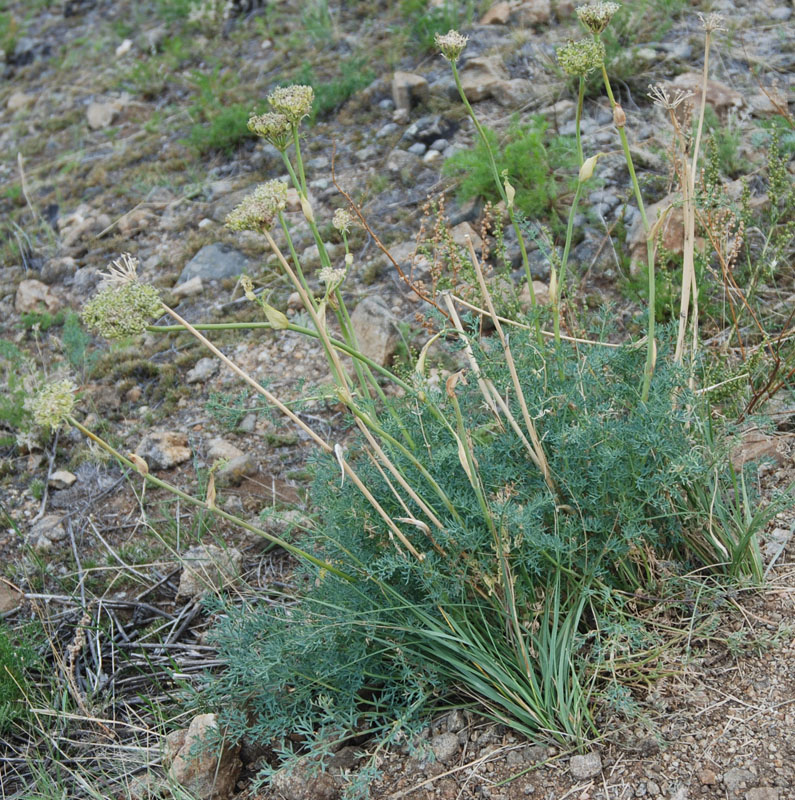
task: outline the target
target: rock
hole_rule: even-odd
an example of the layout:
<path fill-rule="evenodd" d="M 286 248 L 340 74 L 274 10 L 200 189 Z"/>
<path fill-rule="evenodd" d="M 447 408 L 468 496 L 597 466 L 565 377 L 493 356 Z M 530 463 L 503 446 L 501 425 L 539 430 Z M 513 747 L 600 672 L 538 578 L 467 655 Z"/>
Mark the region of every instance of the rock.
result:
<path fill-rule="evenodd" d="M 499 89 L 500 85 L 507 82 L 508 76 L 501 58 L 497 56 L 469 58 L 460 70 L 461 84 L 467 99 L 471 102 L 478 102 L 491 96 Z"/>
<path fill-rule="evenodd" d="M 598 776 L 602 770 L 602 764 L 600 754 L 593 752 L 582 755 L 575 755 L 571 757 L 569 767 L 571 773 L 575 780 L 586 780 Z"/>
<path fill-rule="evenodd" d="M 271 787 L 285 800 L 337 800 L 341 793 L 337 780 L 328 772 L 319 772 L 311 762 L 307 761 L 299 764 L 289 771 L 283 769 L 276 772 L 271 779 Z"/>
<path fill-rule="evenodd" d="M 0 615 L 8 613 L 18 607 L 22 601 L 23 595 L 0 578 Z"/>
<path fill-rule="evenodd" d="M 194 718 L 185 734 L 183 744 L 174 757 L 168 772 L 169 778 L 192 794 L 199 800 L 224 800 L 232 794 L 242 765 L 238 756 L 239 748 L 228 748 L 214 744 L 209 747 L 201 744 L 217 733 L 218 726 L 215 714 L 203 714 Z"/>
<path fill-rule="evenodd" d="M 517 6 L 515 13 L 515 18 L 517 23 L 521 26 L 526 26 L 544 24 L 549 21 L 551 14 L 551 9 L 550 0 L 525 0 Z"/>
<path fill-rule="evenodd" d="M 178 432 L 156 431 L 145 436 L 136 449 L 135 453 L 146 461 L 150 468 L 156 470 L 167 470 L 190 459 L 191 453 L 186 435 Z"/>
<path fill-rule="evenodd" d="M 199 359 L 191 370 L 186 374 L 186 381 L 188 384 L 197 383 L 202 383 L 208 380 L 218 372 L 220 365 L 219 359 L 214 358 L 204 357 Z"/>
<path fill-rule="evenodd" d="M 133 41 L 127 38 L 122 41 L 117 47 L 115 53 L 116 57 L 122 57 L 131 50 L 133 45 Z"/>
<path fill-rule="evenodd" d="M 450 232 L 453 242 L 466 249 L 467 254 L 468 250 L 467 239 L 471 240 L 473 246 L 476 252 L 481 250 L 484 245 L 480 236 L 468 222 L 464 221 L 450 228 Z"/>
<path fill-rule="evenodd" d="M 546 305 L 550 302 L 549 292 L 549 288 L 547 284 L 541 281 L 533 280 L 532 284 L 536 302 L 540 306 Z M 519 300 L 521 309 L 526 312 L 532 307 L 531 297 L 529 288 L 525 280 L 522 286 L 519 296 Z"/>
<path fill-rule="evenodd" d="M 182 555 L 183 569 L 181 575 L 177 594 L 178 598 L 191 598 L 235 580 L 239 575 L 242 558 L 240 551 L 232 547 L 223 549 L 214 545 L 199 545 L 188 550 Z"/>
<path fill-rule="evenodd" d="M 703 785 L 711 786 L 717 784 L 717 775 L 712 769 L 706 768 L 698 771 L 697 775 L 699 782 Z"/>
<path fill-rule="evenodd" d="M 66 470 L 58 470 L 50 475 L 48 483 L 51 488 L 58 490 L 69 488 L 76 482 L 77 478 L 74 474 Z"/>
<path fill-rule="evenodd" d="M 47 311 L 51 313 L 57 311 L 61 304 L 59 300 L 47 285 L 36 279 L 25 279 L 19 283 L 15 297 L 14 307 L 18 313 Z"/>
<path fill-rule="evenodd" d="M 196 296 L 202 292 L 204 287 L 203 286 L 202 278 L 200 276 L 196 276 L 191 278 L 183 283 L 175 285 L 171 290 L 171 292 L 175 297 L 179 298 Z"/>
<path fill-rule="evenodd" d="M 749 430 L 741 434 L 739 444 L 732 450 L 731 459 L 735 470 L 740 470 L 744 464 L 755 461 L 772 460 L 782 467 L 786 462 L 782 446 L 784 439 L 780 436 L 768 434 L 758 430 Z"/>
<path fill-rule="evenodd" d="M 395 350 L 398 340 L 396 325 L 396 319 L 383 299 L 378 296 L 364 298 L 359 302 L 351 316 L 351 320 L 357 342 L 363 354 L 382 366 L 388 364 Z"/>
<path fill-rule="evenodd" d="M 439 762 L 446 764 L 452 763 L 458 756 L 460 752 L 460 746 L 458 736 L 454 733 L 448 732 L 434 736 L 431 740 L 430 745 L 435 758 Z"/>
<path fill-rule="evenodd" d="M 63 516 L 55 515 L 47 515 L 32 526 L 25 538 L 26 543 L 38 552 L 44 552 L 52 549 L 54 544 L 63 540 L 67 537 L 67 532 L 62 523 Z"/>
<path fill-rule="evenodd" d="M 32 39 L 26 36 L 21 36 L 16 41 L 13 54 L 13 63 L 17 66 L 23 66 L 31 63 L 34 59 L 37 46 L 36 42 Z"/>
<path fill-rule="evenodd" d="M 745 800 L 779 800 L 779 791 L 777 788 L 769 787 L 762 787 L 758 788 L 752 789 L 745 793 Z"/>
<path fill-rule="evenodd" d="M 13 113 L 27 107 L 35 102 L 35 95 L 26 93 L 21 91 L 16 91 L 11 94 L 6 102 L 6 106 L 7 110 Z"/>
<path fill-rule="evenodd" d="M 88 106 L 87 113 L 87 124 L 91 130 L 101 130 L 110 126 L 118 114 L 119 110 L 118 104 L 105 102 L 93 102 Z"/>
<path fill-rule="evenodd" d="M 537 744 L 535 745 L 531 745 L 525 749 L 524 758 L 528 763 L 533 764 L 544 762 L 549 756 L 547 748 L 542 745 Z"/>
<path fill-rule="evenodd" d="M 757 776 L 749 770 L 743 768 L 735 767 L 726 771 L 723 775 L 723 784 L 730 798 L 739 798 L 741 791 L 755 786 L 757 782 Z"/>
<path fill-rule="evenodd" d="M 707 85 L 706 102 L 720 115 L 725 116 L 729 110 L 742 108 L 745 104 L 745 99 L 740 92 L 714 80 L 709 80 Z M 701 101 L 701 94 L 702 74 L 695 72 L 688 72 L 678 75 L 672 82 L 674 87 L 694 93 L 692 100 L 695 108 L 698 108 Z"/>
<path fill-rule="evenodd" d="M 256 461 L 250 454 L 243 454 L 232 459 L 219 470 L 217 474 L 219 484 L 224 486 L 233 485 L 239 485 L 245 477 L 253 476 L 258 472 L 258 466 Z"/>
<path fill-rule="evenodd" d="M 533 96 L 534 92 L 534 85 L 531 81 L 524 79 L 518 78 L 501 82 L 496 85 L 492 93 L 495 100 L 503 107 L 514 107 L 523 105 L 529 101 Z"/>
<path fill-rule="evenodd" d="M 494 24 L 505 25 L 509 20 L 511 15 L 512 9 L 509 2 L 498 2 L 491 7 L 482 17 L 480 21 L 480 25 L 490 25 Z"/>
<path fill-rule="evenodd" d="M 460 709 L 454 709 L 447 715 L 447 731 L 451 733 L 458 733 L 466 727 L 466 720 L 463 713 Z"/>
<path fill-rule="evenodd" d="M 413 175 L 421 164 L 421 162 L 418 156 L 406 150 L 395 148 L 391 152 L 386 162 L 386 169 L 393 174 L 402 174 L 406 171 L 409 175 Z"/>
<path fill-rule="evenodd" d="M 224 459 L 230 461 L 245 454 L 239 448 L 220 437 L 212 438 L 208 443 L 207 457 L 210 462 Z"/>
<path fill-rule="evenodd" d="M 77 264 L 74 258 L 67 256 L 66 257 L 52 258 L 45 262 L 40 272 L 40 277 L 42 282 L 50 285 L 62 282 L 67 278 L 71 278 L 77 272 Z"/>
<path fill-rule="evenodd" d="M 429 97 L 430 91 L 428 82 L 423 76 L 408 72 L 397 71 L 393 74 L 391 88 L 393 100 L 398 111 L 408 112 L 414 106 L 426 101 Z"/>
<path fill-rule="evenodd" d="M 140 207 L 132 210 L 121 217 L 118 222 L 118 229 L 120 234 L 126 238 L 130 237 L 143 230 L 151 230 L 156 224 L 157 216 L 151 209 Z"/>
<path fill-rule="evenodd" d="M 93 267 L 84 267 L 76 272 L 72 281 L 71 290 L 74 296 L 80 299 L 81 302 L 92 294 L 102 280 L 101 271 Z"/>
<path fill-rule="evenodd" d="M 202 247 L 184 267 L 176 283 L 181 284 L 195 277 L 199 277 L 205 280 L 218 280 L 229 277 L 237 277 L 250 268 L 251 262 L 240 251 L 222 244 L 215 243 Z"/>

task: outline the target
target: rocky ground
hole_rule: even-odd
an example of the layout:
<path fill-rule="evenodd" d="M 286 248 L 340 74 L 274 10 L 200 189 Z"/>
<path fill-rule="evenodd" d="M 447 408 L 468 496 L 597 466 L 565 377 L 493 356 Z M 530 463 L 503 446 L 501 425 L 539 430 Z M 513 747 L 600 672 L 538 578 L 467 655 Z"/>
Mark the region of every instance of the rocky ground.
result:
<path fill-rule="evenodd" d="M 246 597 L 290 580 L 290 559 L 264 548 L 260 538 L 198 516 L 108 462 L 76 431 L 44 444 L 24 432 L 15 411 L 41 376 L 71 375 L 81 386 L 81 418 L 123 452 L 138 452 L 160 476 L 188 491 L 203 491 L 214 459 L 229 460 L 218 480 L 222 508 L 256 522 L 262 511 L 304 508 L 308 442 L 244 397 L 235 378 L 184 335 L 147 333 L 131 346 L 113 349 L 87 335 L 73 316 L 94 291 L 108 262 L 128 251 L 141 261 L 141 277 L 161 289 L 164 300 L 191 322 L 251 319 L 236 278 L 245 271 L 292 320 L 301 322 L 299 307 L 257 234 L 228 232 L 224 217 L 255 184 L 285 172 L 277 152 L 241 132 L 240 124 L 280 82 L 312 82 L 329 103 L 307 129 L 304 148 L 315 215 L 328 223 L 348 192 L 405 273 L 432 286 L 436 267 L 431 256 L 413 257 L 419 239 L 433 242 L 437 213 L 427 199 L 449 188 L 443 208 L 454 239 L 496 247 L 481 225 L 483 203 L 459 200 L 442 164 L 474 143 L 474 132 L 456 97 L 448 66 L 422 39 L 422 4 L 371 2 L 325 4 L 282 0 L 245 12 L 187 17 L 192 3 L 177 0 L 7 1 L 0 10 L 0 337 L 3 341 L 0 394 L 0 618 L 17 634 L 39 620 L 37 695 L 29 697 L 38 731 L 17 722 L 0 741 L 2 797 L 207 797 L 237 795 L 243 798 L 333 799 L 358 763 L 359 749 L 342 748 L 327 775 L 303 781 L 300 775 L 263 790 L 250 782 L 266 753 L 252 744 L 196 767 L 187 757 L 191 740 L 213 720 L 183 717 L 178 690 L 218 664 L 205 636 L 213 621 L 198 598 L 209 587 Z M 639 714 L 615 718 L 590 754 L 578 756 L 519 738 L 471 713 L 452 712 L 429 725 L 426 738 L 435 759 L 420 760 L 398 750 L 382 754 L 373 798 L 632 798 L 764 800 L 795 799 L 795 546 L 793 509 L 778 514 L 767 532 L 768 585 L 762 590 L 740 589 L 709 610 L 694 608 L 692 630 L 660 662 L 666 677 L 635 691 Z M 651 201 L 663 200 L 673 185 L 666 155 L 671 135 L 662 113 L 646 96 L 648 84 L 664 80 L 690 89 L 703 64 L 703 33 L 695 12 L 720 11 L 727 28 L 716 37 L 708 102 L 729 146 L 722 164 L 728 185 L 748 174 L 754 200 L 763 203 L 765 167 L 758 134 L 770 120 L 791 115 L 795 57 L 792 3 L 650 0 L 629 6 L 611 55 L 633 153 Z M 504 133 L 514 116 L 543 115 L 549 137 L 574 133 L 573 93 L 555 63 L 555 48 L 579 33 L 572 2 L 532 0 L 493 5 L 459 3 L 457 23 L 470 37 L 461 77 L 482 121 Z M 614 304 L 615 337 L 638 333 L 643 322 L 631 266 L 637 218 L 608 103 L 596 86 L 587 96 L 582 129 L 587 150 L 606 153 L 580 218 L 572 262 L 577 265 L 576 308 Z M 364 349 L 383 364 L 422 344 L 423 306 L 370 234 L 354 234 L 357 270 L 345 290 Z M 306 397 L 301 414 L 328 433 L 339 430 L 341 411 L 322 389 L 328 373 L 319 346 L 292 332 L 223 332 L 213 338 L 229 356 L 284 399 Z M 795 404 L 785 388 L 771 408 L 774 431 L 745 444 L 768 459 L 758 478 L 765 494 L 793 485 Z M 773 313 L 785 317 L 795 300 L 791 247 L 774 285 L 759 292 Z M 317 251 L 296 202 L 288 207 L 305 270 L 319 266 Z M 559 194 L 543 212 L 554 237 L 557 215 L 570 201 L 564 175 L 551 175 Z M 529 254 L 540 296 L 549 278 L 542 235 Z M 506 278 L 518 277 L 518 243 L 506 233 Z"/>

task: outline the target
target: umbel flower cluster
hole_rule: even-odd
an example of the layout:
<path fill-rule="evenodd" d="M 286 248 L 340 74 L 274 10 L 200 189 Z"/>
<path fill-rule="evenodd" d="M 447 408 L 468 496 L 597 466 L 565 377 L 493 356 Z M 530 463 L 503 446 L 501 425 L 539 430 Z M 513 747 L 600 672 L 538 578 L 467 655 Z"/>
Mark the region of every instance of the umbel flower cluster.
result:
<path fill-rule="evenodd" d="M 25 407 L 31 414 L 36 425 L 55 431 L 72 412 L 75 404 L 75 393 L 78 389 L 71 380 L 65 379 L 47 384 L 35 395 L 25 400 Z"/>
<path fill-rule="evenodd" d="M 597 2 L 590 4 L 577 7 L 576 12 L 581 22 L 592 34 L 597 35 L 601 34 L 607 27 L 614 14 L 618 11 L 620 7 L 618 3 L 612 2 Z"/>
<path fill-rule="evenodd" d="M 231 230 L 240 231 L 249 230 L 258 232 L 271 227 L 276 216 L 286 208 L 288 185 L 280 180 L 271 180 L 260 185 L 237 206 L 226 218 L 225 224 Z"/>
<path fill-rule="evenodd" d="M 117 339 L 142 333 L 154 318 L 159 317 L 164 311 L 157 289 L 150 285 L 139 283 L 137 276 L 138 260 L 125 253 L 120 259 L 111 263 L 99 292 L 83 307 L 82 316 L 86 325 L 107 339 Z"/>
<path fill-rule="evenodd" d="M 303 85 L 292 85 L 275 89 L 267 98 L 272 110 L 263 114 L 252 116 L 247 123 L 250 131 L 266 140 L 281 152 L 285 151 L 292 141 L 295 130 L 302 120 L 310 115 L 314 99 L 314 92 L 311 86 Z"/>
<path fill-rule="evenodd" d="M 583 77 L 602 66 L 605 58 L 605 47 L 602 42 L 591 38 L 574 41 L 570 41 L 565 45 L 558 49 L 557 54 L 558 61 L 562 69 L 569 75 Z"/>
<path fill-rule="evenodd" d="M 435 34 L 435 43 L 444 58 L 453 63 L 459 59 L 469 39 L 454 30 L 450 30 L 446 35 Z"/>

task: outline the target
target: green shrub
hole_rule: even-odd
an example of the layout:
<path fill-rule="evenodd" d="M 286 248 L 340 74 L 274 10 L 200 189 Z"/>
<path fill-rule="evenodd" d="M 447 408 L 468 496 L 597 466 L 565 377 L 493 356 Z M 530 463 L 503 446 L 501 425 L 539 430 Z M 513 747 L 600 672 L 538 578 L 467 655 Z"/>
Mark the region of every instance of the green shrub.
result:
<path fill-rule="evenodd" d="M 494 155 L 498 173 L 505 172 L 516 191 L 515 202 L 517 209 L 530 219 L 547 218 L 556 230 L 562 227 L 560 196 L 576 184 L 577 162 L 574 138 L 558 136 L 550 138 L 547 134 L 548 123 L 540 116 L 534 116 L 527 125 L 514 118 L 504 137 L 504 141 L 499 145 L 496 132 L 488 128 L 484 129 Z M 495 185 L 487 151 L 482 142 L 478 141 L 472 149 L 457 153 L 445 162 L 443 173 L 460 178 L 459 195 L 462 200 L 477 198 L 499 202 L 500 196 Z"/>
<path fill-rule="evenodd" d="M 283 608 L 269 604 L 226 609 L 227 619 L 215 636 L 227 668 L 200 696 L 223 711 L 233 736 L 247 733 L 264 742 L 301 731 L 322 751 L 323 741 L 362 729 L 391 740 L 412 731 L 432 706 L 474 697 L 482 710 L 526 733 L 577 746 L 594 731 L 592 710 L 603 685 L 600 658 L 591 636 L 624 595 L 640 590 L 661 592 L 665 573 L 684 572 L 716 563 L 716 545 L 704 537 L 697 486 L 718 475 L 714 496 L 717 508 L 733 493 L 732 476 L 720 466 L 719 449 L 705 428 L 709 414 L 686 389 L 686 375 L 669 366 L 658 368 L 647 403 L 641 402 L 637 377 L 643 370 L 644 350 L 593 346 L 581 361 L 568 352 L 559 372 L 556 357 L 528 341 L 516 343 L 514 356 L 532 418 L 543 420 L 541 433 L 560 497 L 553 496 L 513 430 L 499 430 L 475 382 L 455 390 L 484 494 L 481 498 L 462 467 L 460 450 L 446 423 L 458 413 L 442 389 L 429 390 L 429 404 L 408 401 L 396 407 L 397 419 L 386 426 L 390 435 L 424 443 L 422 462 L 454 504 L 455 514 L 436 509 L 444 522 L 442 529 L 405 528 L 412 545 L 426 557 L 415 560 L 384 528 L 368 502 L 349 480 L 340 486 L 340 469 L 334 457 L 319 462 L 312 500 L 322 517 L 301 543 L 319 557 L 352 573 L 352 582 L 312 567 L 302 569 L 300 603 Z M 393 520 L 422 514 L 397 502 L 389 481 L 362 453 L 355 463 L 361 478 Z M 487 339 L 476 353 L 484 376 L 503 389 L 511 383 L 501 350 Z M 739 569 L 756 569 L 753 547 L 729 526 L 715 533 Z M 388 455 L 418 491 L 433 494 L 427 480 L 396 447 Z M 495 527 L 486 524 L 484 499 Z M 505 609 L 517 609 L 516 620 Z"/>

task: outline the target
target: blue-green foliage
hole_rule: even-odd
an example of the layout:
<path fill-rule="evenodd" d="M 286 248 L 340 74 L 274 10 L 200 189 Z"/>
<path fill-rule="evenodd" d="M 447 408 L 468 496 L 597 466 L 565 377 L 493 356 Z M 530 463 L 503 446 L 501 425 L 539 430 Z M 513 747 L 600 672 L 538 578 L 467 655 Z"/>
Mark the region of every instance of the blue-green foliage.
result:
<path fill-rule="evenodd" d="M 425 560 L 411 558 L 353 484 L 347 479 L 341 487 L 339 466 L 333 458 L 319 463 L 312 499 L 322 515 L 316 530 L 300 543 L 356 578 L 350 582 L 311 567 L 302 567 L 299 603 L 231 608 L 215 636 L 227 668 L 200 697 L 228 718 L 231 731 L 268 741 L 299 729 L 327 739 L 330 733 L 368 729 L 388 738 L 427 711 L 427 699 L 448 696 L 477 679 L 480 664 L 500 656 L 507 619 L 495 540 L 461 464 L 457 444 L 443 420 L 455 417 L 445 390 L 428 388 L 430 404 L 406 399 L 397 413 L 416 445 L 415 454 L 437 480 L 459 514 L 457 519 L 445 509 L 423 477 L 397 449 L 389 450 L 392 459 L 445 523 L 441 530 L 400 525 Z M 500 428 L 486 408 L 474 378 L 456 392 L 493 517 L 508 557 L 519 623 L 532 650 L 539 654 L 529 678 L 509 659 L 492 662 L 496 669 L 542 686 L 543 704 L 554 717 L 562 687 L 544 681 L 543 652 L 574 672 L 588 657 L 585 604 L 598 615 L 614 590 L 652 589 L 654 558 L 696 566 L 684 542 L 696 514 L 688 490 L 716 468 L 702 433 L 697 401 L 685 388 L 684 376 L 660 359 L 648 403 L 639 401 L 644 356 L 642 348 L 592 346 L 585 355 L 543 356 L 531 342 L 514 339 L 513 347 L 530 413 L 537 423 L 560 495 L 554 498 L 513 430 Z M 408 516 L 379 470 L 362 453 L 348 452 L 360 476 L 393 520 Z M 501 350 L 486 343 L 477 360 L 504 396 L 514 396 Z M 452 669 L 449 664 L 473 642 L 484 647 Z M 565 690 L 572 699 L 582 695 L 576 676 L 567 674 Z M 529 732 L 546 727 L 530 715 L 516 727 Z M 456 628 L 456 640 L 446 652 L 445 633 Z M 569 637 L 561 646 L 564 615 Z M 515 418 L 522 419 L 518 403 L 511 403 Z M 391 433 L 400 438 L 400 427 L 394 423 Z"/>

